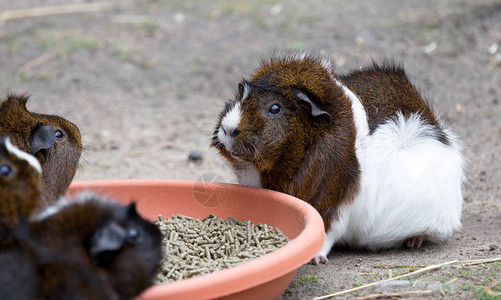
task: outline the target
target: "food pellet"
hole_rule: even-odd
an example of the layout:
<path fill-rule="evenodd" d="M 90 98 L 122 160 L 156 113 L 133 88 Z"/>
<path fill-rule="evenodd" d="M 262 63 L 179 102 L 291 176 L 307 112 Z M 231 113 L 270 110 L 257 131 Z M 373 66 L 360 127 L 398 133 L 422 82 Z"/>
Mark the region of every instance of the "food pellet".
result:
<path fill-rule="evenodd" d="M 162 234 L 162 241 L 164 252 L 164 257 L 161 263 L 162 267 L 156 278 L 156 283 L 161 283 L 180 280 L 213 272 L 219 270 L 226 269 L 259 257 L 276 250 L 289 242 L 288 238 L 277 228 L 263 224 L 254 225 L 250 221 L 242 222 L 230 216 L 227 221 L 212 214 L 202 220 L 182 215 L 176 215 L 166 219 L 160 215 L 153 223 L 158 226 Z"/>

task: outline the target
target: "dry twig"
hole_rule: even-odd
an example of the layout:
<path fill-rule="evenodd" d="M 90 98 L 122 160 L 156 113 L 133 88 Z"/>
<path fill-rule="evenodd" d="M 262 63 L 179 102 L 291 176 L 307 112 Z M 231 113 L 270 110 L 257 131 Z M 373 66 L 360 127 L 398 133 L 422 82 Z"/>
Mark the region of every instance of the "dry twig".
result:
<path fill-rule="evenodd" d="M 431 294 L 434 292 L 430 290 L 420 290 L 418 291 L 411 291 L 399 293 L 378 294 L 371 294 L 366 296 L 354 298 L 357 300 L 380 299 L 378 298 L 388 298 L 405 296 L 420 295 L 426 295 Z"/>
<path fill-rule="evenodd" d="M 401 275 L 391 278 L 375 282 L 358 287 L 338 292 L 318 297 L 314 298 L 315 300 L 319 299 L 323 299 L 352 292 L 376 285 L 381 283 L 386 282 L 397 279 L 408 277 L 417 274 L 430 271 L 441 268 L 443 266 L 453 264 L 458 262 L 458 260 L 454 260 L 445 263 L 434 265 L 429 266 L 418 270 L 416 271 Z"/>
<path fill-rule="evenodd" d="M 482 259 L 462 261 L 455 260 L 439 264 L 433 265 L 428 266 L 418 270 L 391 278 L 371 283 L 357 287 L 330 294 L 321 296 L 314 298 L 316 300 L 328 298 L 344 294 L 351 293 L 351 292 L 363 289 L 393 280 L 412 276 L 418 274 L 435 270 L 447 265 L 457 264 L 461 264 L 462 266 L 471 265 L 490 263 L 498 261 L 501 261 L 501 257 L 490 259 Z"/>
<path fill-rule="evenodd" d="M 400 268 L 418 269 L 426 267 L 427 266 L 419 265 L 374 265 L 373 268 L 387 269 Z"/>
<path fill-rule="evenodd" d="M 46 53 L 28 62 L 21 67 L 19 68 L 19 72 L 24 73 L 35 67 L 45 63 L 56 58 L 57 54 L 54 52 L 49 52 L 51 53 Z"/>
<path fill-rule="evenodd" d="M 478 265 L 479 264 L 490 263 L 498 261 L 501 261 L 501 257 L 496 257 L 498 258 L 486 259 L 481 259 L 471 260 L 461 261 L 457 262 L 464 266 Z"/>
<path fill-rule="evenodd" d="M 3 22 L 14 19 L 43 16 L 52 15 L 73 13 L 88 12 L 94 12 L 112 9 L 112 5 L 109 3 L 84 3 L 82 4 L 75 4 L 56 6 L 38 7 L 26 9 L 5 11 L 0 13 L 0 23 Z"/>

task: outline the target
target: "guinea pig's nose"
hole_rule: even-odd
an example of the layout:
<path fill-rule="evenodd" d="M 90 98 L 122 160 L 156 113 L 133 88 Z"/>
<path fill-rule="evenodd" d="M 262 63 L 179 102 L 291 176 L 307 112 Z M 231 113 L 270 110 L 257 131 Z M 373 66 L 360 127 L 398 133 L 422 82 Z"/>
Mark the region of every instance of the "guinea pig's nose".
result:
<path fill-rule="evenodd" d="M 241 132 L 237 129 L 232 129 L 230 133 L 230 136 L 234 138 Z"/>
<path fill-rule="evenodd" d="M 30 154 L 34 155 L 41 150 L 45 150 L 50 148 L 54 145 L 55 141 L 55 131 L 53 126 L 47 125 L 38 124 L 35 128 L 31 135 L 30 140 L 30 145 L 31 149 Z"/>

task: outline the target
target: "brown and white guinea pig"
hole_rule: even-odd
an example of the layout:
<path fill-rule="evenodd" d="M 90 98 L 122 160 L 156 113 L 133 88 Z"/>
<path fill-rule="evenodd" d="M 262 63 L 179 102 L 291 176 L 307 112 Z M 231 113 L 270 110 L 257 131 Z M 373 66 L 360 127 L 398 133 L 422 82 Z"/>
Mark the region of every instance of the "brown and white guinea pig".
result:
<path fill-rule="evenodd" d="M 104 278 L 108 285 L 112 288 L 118 299 L 130 299 L 138 295 L 153 283 L 153 279 L 158 269 L 162 256 L 161 235 L 157 226 L 142 218 L 137 212 L 134 203 L 127 205 L 120 205 L 100 195 L 87 193 L 83 193 L 69 200 L 63 198 L 55 205 L 46 209 L 36 216 L 29 224 L 29 234 L 32 236 L 52 254 L 58 253 L 62 255 L 68 251 L 72 251 L 69 259 L 76 257 L 85 262 L 89 270 Z M 49 297 L 53 293 L 57 293 L 67 283 L 59 276 L 53 277 L 50 272 L 55 269 L 53 265 L 45 275 L 43 283 L 58 282 L 45 297 Z M 57 265 L 64 269 L 64 264 Z"/>
<path fill-rule="evenodd" d="M 327 262 L 327 255 L 334 244 L 375 250 L 398 247 L 406 243 L 408 247 L 420 246 L 423 240 L 437 242 L 445 240 L 461 227 L 462 185 L 464 178 L 464 163 L 458 138 L 445 127 L 407 77 L 402 68 L 390 63 L 371 65 L 343 76 L 335 74 L 329 60 L 307 53 L 287 53 L 277 55 L 262 63 L 249 80 L 243 80 L 239 85 L 235 98 L 227 102 L 214 132 L 212 144 L 233 166 L 240 184 L 272 189 L 298 197 L 314 206 L 323 218 L 326 232 L 326 240 L 322 248 L 312 260 L 315 264 Z"/>
<path fill-rule="evenodd" d="M 43 205 L 49 205 L 57 200 L 60 196 L 64 195 L 76 172 L 82 149 L 80 132 L 76 125 L 59 116 L 33 113 L 27 110 L 26 105 L 29 96 L 8 95 L 0 104 L 0 135 L 10 135 L 11 142 L 21 150 L 31 154 L 39 160 L 42 168 L 40 187 L 42 193 Z"/>
<path fill-rule="evenodd" d="M 0 136 L 0 227 L 2 227 L 0 236 L 5 236 L 3 231 L 16 225 L 20 219 L 28 219 L 38 208 L 41 201 L 40 197 L 39 182 L 41 167 L 37 159 L 31 155 L 20 150 L 11 144 L 9 138 Z"/>

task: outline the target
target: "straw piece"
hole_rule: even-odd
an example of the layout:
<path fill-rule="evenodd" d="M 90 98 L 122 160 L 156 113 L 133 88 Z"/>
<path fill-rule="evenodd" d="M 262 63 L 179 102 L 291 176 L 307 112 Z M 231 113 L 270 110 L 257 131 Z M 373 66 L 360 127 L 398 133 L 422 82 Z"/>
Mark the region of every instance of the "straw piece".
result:
<path fill-rule="evenodd" d="M 95 12 L 109 10 L 113 7 L 110 3 L 83 3 L 81 4 L 75 4 L 55 6 L 38 7 L 26 9 L 15 10 L 5 11 L 0 13 L 0 22 L 4 22 L 9 20 L 23 18 L 44 16 L 62 14 L 76 13 L 87 12 Z"/>
<path fill-rule="evenodd" d="M 423 268 L 427 266 L 419 265 L 374 265 L 373 268 L 387 269 L 400 268 L 411 268 L 409 269 Z"/>
<path fill-rule="evenodd" d="M 366 296 L 355 298 L 357 300 L 364 300 L 382 298 L 389 298 L 405 296 L 414 295 L 426 295 L 431 294 L 434 292 L 430 290 L 420 290 L 418 291 L 411 291 L 399 293 L 378 294 L 371 294 Z"/>
<path fill-rule="evenodd" d="M 488 259 L 480 259 L 472 260 L 460 261 L 459 263 L 463 265 L 475 265 L 479 264 L 490 263 L 498 261 L 501 261 L 501 257 L 496 257 L 498 258 Z"/>
<path fill-rule="evenodd" d="M 371 283 L 358 287 L 326 295 L 314 298 L 314 300 L 328 298 L 344 294 L 363 289 L 385 282 L 391 281 L 392 280 L 399 279 L 426 272 L 427 272 L 438 269 L 446 265 L 454 264 L 458 262 L 458 260 L 454 260 L 445 263 L 434 265 L 429 266 L 418 270 L 416 271 L 405 274 L 391 278 Z"/>
<path fill-rule="evenodd" d="M 454 260 L 440 264 L 432 265 L 423 268 L 409 273 L 390 278 L 353 288 L 334 293 L 329 294 L 313 298 L 316 300 L 328 298 L 348 293 L 359 290 L 393 280 L 412 276 L 418 274 L 435 270 L 447 265 L 457 264 L 466 265 L 472 265 L 490 263 L 498 261 L 501 261 L 501 257 L 496 257 L 498 258 L 486 259 L 468 260 L 462 261 Z"/>
<path fill-rule="evenodd" d="M 19 68 L 19 73 L 24 73 L 35 67 L 43 64 L 56 58 L 57 58 L 57 53 L 53 52 L 49 52 L 42 55 L 32 60 L 31 60 Z"/>

